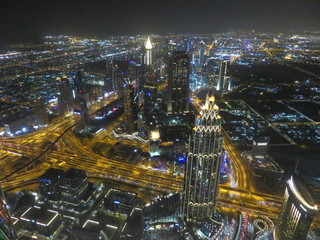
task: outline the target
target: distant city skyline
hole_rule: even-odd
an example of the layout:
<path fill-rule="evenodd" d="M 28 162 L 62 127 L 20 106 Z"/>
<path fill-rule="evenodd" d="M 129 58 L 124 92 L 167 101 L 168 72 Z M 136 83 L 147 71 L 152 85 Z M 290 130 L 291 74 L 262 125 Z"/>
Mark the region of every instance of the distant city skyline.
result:
<path fill-rule="evenodd" d="M 32 0 L 28 1 L 8 0 L 1 0 L 0 5 L 0 19 L 2 23 L 0 30 L 0 44 L 31 42 L 41 41 L 46 34 L 65 34 L 79 36 L 104 38 L 111 35 L 162 33 L 174 32 L 207 33 L 223 32 L 234 29 L 281 32 L 299 32 L 307 30 L 320 30 L 320 25 L 320 2 L 316 0 L 283 0 L 277 1 L 273 0 L 265 1 L 242 0 L 234 1 L 166 1 L 156 1 L 149 3 L 139 0 L 128 1 L 124 0 L 111 2 L 107 1 L 46 1 Z"/>

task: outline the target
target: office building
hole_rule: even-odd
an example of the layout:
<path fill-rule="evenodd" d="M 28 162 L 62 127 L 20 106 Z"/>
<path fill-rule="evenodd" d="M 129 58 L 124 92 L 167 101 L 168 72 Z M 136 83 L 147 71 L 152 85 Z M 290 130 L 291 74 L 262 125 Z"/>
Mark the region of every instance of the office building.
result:
<path fill-rule="evenodd" d="M 145 59 L 146 57 L 145 62 L 145 64 L 149 66 L 153 64 L 152 55 L 152 44 L 149 36 L 148 38 L 145 46 L 146 50 L 146 52 Z"/>
<path fill-rule="evenodd" d="M 86 100 L 82 97 L 79 97 L 74 100 L 74 114 L 80 117 L 78 119 L 76 128 L 79 129 L 84 129 L 89 126 L 89 116 L 88 111 L 87 104 Z"/>
<path fill-rule="evenodd" d="M 39 181 L 40 182 L 39 189 L 40 194 L 47 200 L 52 201 L 60 201 L 61 199 L 60 184 L 60 177 L 64 175 L 64 171 L 59 169 L 49 168 L 45 173 L 40 176 Z"/>
<path fill-rule="evenodd" d="M 61 117 L 62 116 L 64 116 L 73 112 L 73 99 L 71 86 L 69 81 L 67 77 L 65 76 L 63 77 L 58 77 L 56 83 L 57 81 L 58 95 L 58 104 Z"/>
<path fill-rule="evenodd" d="M 53 235 L 57 230 L 61 224 L 60 219 L 59 213 L 56 211 L 37 206 L 34 206 L 29 208 L 21 215 L 20 220 L 20 225 L 21 227 L 29 232 L 37 232 L 37 234 L 48 237 Z"/>
<path fill-rule="evenodd" d="M 183 193 L 183 201 L 182 212 L 184 220 L 189 221 L 196 220 L 207 219 L 213 216 L 215 210 L 219 179 L 220 168 L 222 159 L 222 146 L 221 123 L 221 119 L 218 107 L 215 103 L 215 98 L 207 95 L 206 102 L 202 108 L 200 114 L 196 117 L 195 124 L 190 140 L 189 145 Z"/>
<path fill-rule="evenodd" d="M 220 63 L 219 72 L 217 81 L 216 90 L 219 91 L 223 91 L 228 89 L 229 87 L 227 73 L 227 71 L 229 60 L 221 60 Z"/>
<path fill-rule="evenodd" d="M 74 78 L 75 95 L 75 97 L 82 96 L 84 92 L 84 86 L 83 81 L 82 74 L 81 70 L 79 70 L 75 73 Z"/>
<path fill-rule="evenodd" d="M 63 202 L 69 204 L 74 205 L 78 205 L 82 203 L 83 202 L 87 202 L 87 201 L 89 197 L 88 192 L 89 194 L 89 187 L 87 179 L 86 172 L 85 171 L 71 168 L 65 173 L 65 175 L 60 177 L 60 188 L 62 199 Z"/>
<path fill-rule="evenodd" d="M 2 189 L 0 187 L 0 239 L 9 240 L 13 240 L 17 239 L 16 236 L 15 230 L 14 229 L 12 219 L 9 210 L 8 210 L 6 202 Z"/>
<path fill-rule="evenodd" d="M 35 117 L 37 127 L 38 126 L 43 126 L 48 124 L 49 122 L 48 115 L 45 102 L 44 103 L 44 99 L 40 98 L 36 99 L 35 99 L 33 103 L 34 112 L 33 116 Z"/>
<path fill-rule="evenodd" d="M 314 202 L 306 186 L 299 177 L 294 175 L 288 180 L 283 202 L 282 211 L 279 216 L 278 221 L 275 228 L 274 235 L 274 240 L 305 240 L 307 236 L 311 223 L 317 211 L 317 206 Z"/>
<path fill-rule="evenodd" d="M 136 194 L 134 193 L 116 189 L 110 189 L 105 196 L 104 201 L 104 203 L 105 209 L 122 214 L 129 215 L 132 211 L 136 204 Z"/>
<path fill-rule="evenodd" d="M 256 137 L 253 142 L 252 147 L 252 158 L 259 163 L 263 163 L 263 162 L 267 161 L 268 155 L 268 147 L 269 141 L 268 137 Z"/>
<path fill-rule="evenodd" d="M 111 58 L 107 58 L 106 63 L 106 76 L 104 85 L 104 89 L 106 92 L 110 92 L 115 91 L 115 86 L 113 76 L 113 59 Z"/>
<path fill-rule="evenodd" d="M 168 88 L 168 92 L 167 113 L 181 113 L 189 111 L 189 92 L 190 70 L 190 62 L 189 57 L 187 53 L 183 51 L 173 51 L 172 55 L 169 60 L 169 71 Z"/>
<path fill-rule="evenodd" d="M 124 110 L 125 116 L 126 132 L 129 134 L 131 134 L 137 130 L 137 111 L 134 96 L 134 89 L 132 85 L 130 84 L 126 84 L 124 88 Z"/>
<path fill-rule="evenodd" d="M 118 65 L 119 64 L 113 64 L 112 73 L 112 81 L 114 90 L 117 94 L 119 98 L 122 98 L 123 96 L 123 89 L 124 77 L 122 72 Z"/>

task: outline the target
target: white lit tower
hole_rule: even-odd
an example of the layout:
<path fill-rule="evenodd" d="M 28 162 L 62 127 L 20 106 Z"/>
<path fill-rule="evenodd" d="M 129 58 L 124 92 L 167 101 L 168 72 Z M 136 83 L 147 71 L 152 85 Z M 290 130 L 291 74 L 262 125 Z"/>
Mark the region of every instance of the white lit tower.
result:
<path fill-rule="evenodd" d="M 146 50 L 146 54 L 145 56 L 146 60 L 145 61 L 146 65 L 151 65 L 153 64 L 152 59 L 152 44 L 149 36 L 148 38 L 145 46 Z"/>
<path fill-rule="evenodd" d="M 222 146 L 221 123 L 221 118 L 219 115 L 219 109 L 215 102 L 215 98 L 207 95 L 206 102 L 204 106 L 201 109 L 200 115 L 196 116 L 194 129 L 190 139 L 184 185 L 182 214 L 185 221 L 189 221 L 209 218 L 213 216 L 215 210 L 218 186 L 221 162 L 222 160 Z"/>
<path fill-rule="evenodd" d="M 223 90 L 222 91 L 226 90 L 227 86 L 227 71 L 229 60 L 221 60 L 220 62 L 219 73 L 217 82 L 217 86 L 216 87 L 217 91 Z"/>

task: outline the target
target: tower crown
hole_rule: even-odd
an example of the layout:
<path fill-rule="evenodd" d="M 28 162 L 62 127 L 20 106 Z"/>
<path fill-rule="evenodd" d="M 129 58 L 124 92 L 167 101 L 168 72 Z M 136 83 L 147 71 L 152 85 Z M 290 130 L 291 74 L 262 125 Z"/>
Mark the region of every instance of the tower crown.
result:
<path fill-rule="evenodd" d="M 202 110 L 219 110 L 219 108 L 215 103 L 215 98 L 214 96 L 210 96 L 210 98 L 208 94 L 206 97 L 206 101 L 205 105 L 202 106 Z"/>
<path fill-rule="evenodd" d="M 152 48 L 152 44 L 150 38 L 151 37 L 148 37 L 145 47 L 147 50 L 151 50 Z"/>

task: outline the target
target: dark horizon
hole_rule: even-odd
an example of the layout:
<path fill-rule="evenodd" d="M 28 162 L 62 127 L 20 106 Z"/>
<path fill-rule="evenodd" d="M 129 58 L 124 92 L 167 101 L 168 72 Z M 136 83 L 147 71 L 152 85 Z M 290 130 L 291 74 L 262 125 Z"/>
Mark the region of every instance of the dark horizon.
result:
<path fill-rule="evenodd" d="M 56 35 L 61 34 L 75 36 L 104 38 L 111 35 L 160 34 L 172 32 L 177 33 L 211 33 L 226 32 L 231 29 L 238 30 L 253 30 L 267 32 L 292 32 L 315 31 L 320 30 L 320 0 L 277 0 L 262 1 L 252 0 L 222 1 L 215 0 L 211 1 L 173 1 L 164 0 L 155 2 L 138 0 L 123 0 L 112 2 L 100 0 L 91 1 L 51 1 L 29 0 L 25 1 L 15 0 L 0 0 L 0 18 L 1 22 L 0 35 L 0 44 L 35 42 L 41 41 L 45 35 Z"/>

